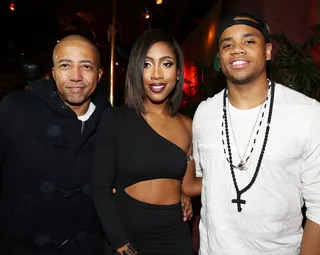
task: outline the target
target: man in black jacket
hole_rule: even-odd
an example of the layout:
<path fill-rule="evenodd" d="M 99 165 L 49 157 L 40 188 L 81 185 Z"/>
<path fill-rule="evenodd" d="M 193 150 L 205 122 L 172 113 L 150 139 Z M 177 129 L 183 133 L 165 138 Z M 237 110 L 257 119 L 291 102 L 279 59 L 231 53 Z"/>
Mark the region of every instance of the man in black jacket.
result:
<path fill-rule="evenodd" d="M 100 57 L 97 48 L 88 40 L 81 36 L 71 35 L 61 40 L 56 46 L 53 53 L 53 76 L 55 81 L 45 80 L 32 82 L 27 91 L 14 92 L 3 98 L 0 104 L 0 166 L 1 174 L 0 225 L 0 254 L 7 255 L 30 255 L 77 254 L 100 255 L 104 254 L 104 242 L 100 225 L 93 206 L 91 195 L 91 185 L 93 158 L 93 142 L 97 123 L 104 109 L 110 106 L 109 102 L 97 93 L 96 87 L 102 75 L 103 71 L 100 65 Z"/>

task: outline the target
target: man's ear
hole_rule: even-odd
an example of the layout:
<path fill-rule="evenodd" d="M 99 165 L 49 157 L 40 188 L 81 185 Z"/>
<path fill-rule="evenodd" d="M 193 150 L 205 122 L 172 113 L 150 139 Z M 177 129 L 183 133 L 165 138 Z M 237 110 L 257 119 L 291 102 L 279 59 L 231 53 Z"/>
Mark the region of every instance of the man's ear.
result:
<path fill-rule="evenodd" d="M 51 68 L 53 78 L 55 81 L 55 70 L 53 66 L 52 69 Z"/>
<path fill-rule="evenodd" d="M 272 44 L 271 43 L 267 43 L 266 46 L 266 58 L 267 62 L 269 60 L 271 60 L 272 56 Z"/>
<path fill-rule="evenodd" d="M 99 68 L 99 69 L 98 73 L 99 71 L 98 76 L 98 82 L 100 82 L 100 80 L 103 74 L 103 70 L 104 72 L 103 68 Z"/>

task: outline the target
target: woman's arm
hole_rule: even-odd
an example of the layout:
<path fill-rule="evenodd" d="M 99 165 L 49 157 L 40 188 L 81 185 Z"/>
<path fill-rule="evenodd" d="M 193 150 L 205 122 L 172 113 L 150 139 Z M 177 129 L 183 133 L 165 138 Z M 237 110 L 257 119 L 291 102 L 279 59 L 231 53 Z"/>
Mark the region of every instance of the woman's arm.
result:
<path fill-rule="evenodd" d="M 183 116 L 183 121 L 188 131 L 189 135 L 188 140 L 189 138 L 189 149 L 187 155 L 188 156 L 187 163 L 187 167 L 186 172 L 183 179 L 182 186 L 182 192 L 183 194 L 191 197 L 200 195 L 202 187 L 202 178 L 198 177 L 196 177 L 195 168 L 195 163 L 192 154 L 193 154 L 192 133 L 192 121 L 189 117 Z"/>
<path fill-rule="evenodd" d="M 101 118 L 96 135 L 95 152 L 93 175 L 93 199 L 96 210 L 104 231 L 106 238 L 110 244 L 112 249 L 120 252 L 126 249 L 129 242 L 129 240 L 118 214 L 113 199 L 112 191 L 116 169 L 116 158 L 117 136 L 117 121 L 116 110 L 112 108 L 108 108 Z"/>

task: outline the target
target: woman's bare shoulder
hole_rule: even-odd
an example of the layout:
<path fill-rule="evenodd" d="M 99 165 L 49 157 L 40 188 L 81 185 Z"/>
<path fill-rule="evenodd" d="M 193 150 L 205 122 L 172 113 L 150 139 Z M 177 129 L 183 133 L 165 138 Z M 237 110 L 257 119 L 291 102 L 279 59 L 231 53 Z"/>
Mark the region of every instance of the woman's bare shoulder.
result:
<path fill-rule="evenodd" d="M 190 134 L 192 134 L 192 119 L 189 117 L 183 114 L 180 114 L 180 112 L 177 116 L 181 121 Z"/>

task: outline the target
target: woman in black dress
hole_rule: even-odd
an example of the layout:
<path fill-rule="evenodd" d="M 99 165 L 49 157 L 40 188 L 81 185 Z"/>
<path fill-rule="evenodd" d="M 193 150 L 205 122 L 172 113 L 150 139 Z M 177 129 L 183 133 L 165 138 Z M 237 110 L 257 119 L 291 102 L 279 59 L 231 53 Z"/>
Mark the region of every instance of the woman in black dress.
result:
<path fill-rule="evenodd" d="M 105 232 L 106 237 L 112 248 L 121 254 L 164 255 L 193 255 L 191 236 L 188 224 L 184 222 L 182 212 L 180 200 L 181 194 L 192 196 L 199 195 L 201 188 L 201 179 L 195 177 L 194 163 L 192 159 L 192 122 L 189 118 L 178 113 L 183 92 L 184 74 L 183 56 L 181 49 L 175 39 L 162 30 L 148 30 L 138 39 L 133 47 L 128 65 L 126 81 L 126 102 L 125 107 L 109 109 L 104 113 L 98 129 L 94 175 L 94 202 Z M 116 195 L 111 194 L 111 188 L 116 188 Z"/>

